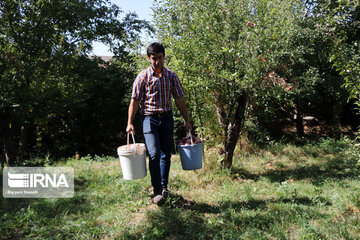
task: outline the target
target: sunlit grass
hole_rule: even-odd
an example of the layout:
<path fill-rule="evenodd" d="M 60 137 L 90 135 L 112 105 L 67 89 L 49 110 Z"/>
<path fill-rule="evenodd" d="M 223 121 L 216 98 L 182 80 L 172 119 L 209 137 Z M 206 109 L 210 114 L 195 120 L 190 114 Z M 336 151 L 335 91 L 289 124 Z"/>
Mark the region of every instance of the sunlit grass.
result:
<path fill-rule="evenodd" d="M 1 199 L 1 239 L 195 239 L 360 239 L 360 193 L 358 161 L 345 154 L 348 145 L 341 141 L 324 140 L 316 143 L 310 143 L 300 147 L 295 145 L 278 143 L 272 146 L 262 149 L 245 142 L 240 143 L 236 150 L 232 170 L 221 170 L 218 166 L 221 159 L 217 148 L 207 149 L 204 153 L 204 163 L 202 169 L 194 171 L 182 171 L 179 155 L 173 155 L 169 187 L 173 195 L 164 206 L 158 207 L 151 203 L 151 195 L 150 176 L 134 181 L 123 180 L 119 160 L 114 157 L 84 157 L 79 160 L 70 159 L 64 164 L 75 169 L 75 197 L 68 199 Z"/>

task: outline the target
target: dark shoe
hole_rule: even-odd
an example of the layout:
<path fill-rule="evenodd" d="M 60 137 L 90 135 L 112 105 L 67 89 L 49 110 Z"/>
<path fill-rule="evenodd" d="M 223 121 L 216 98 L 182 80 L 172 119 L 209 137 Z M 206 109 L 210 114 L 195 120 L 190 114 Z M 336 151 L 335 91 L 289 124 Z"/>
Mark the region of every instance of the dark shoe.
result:
<path fill-rule="evenodd" d="M 162 203 L 164 199 L 163 195 L 156 195 L 153 199 L 153 203 L 157 205 L 163 204 Z"/>
<path fill-rule="evenodd" d="M 165 199 L 169 197 L 169 192 L 167 188 L 164 188 L 162 191 L 162 195 L 164 199 L 165 197 Z"/>

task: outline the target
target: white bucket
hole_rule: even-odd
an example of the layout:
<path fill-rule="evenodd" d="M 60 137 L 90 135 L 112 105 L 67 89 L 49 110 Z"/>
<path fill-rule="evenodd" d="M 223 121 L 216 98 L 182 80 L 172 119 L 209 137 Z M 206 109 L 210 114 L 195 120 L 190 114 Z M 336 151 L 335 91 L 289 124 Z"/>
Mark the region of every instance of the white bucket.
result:
<path fill-rule="evenodd" d="M 130 147 L 127 149 L 123 149 L 123 146 L 118 147 L 117 152 L 119 156 L 121 166 L 123 175 L 123 178 L 127 180 L 132 180 L 139 179 L 145 177 L 146 177 L 147 173 L 146 162 L 146 151 L 145 144 L 141 143 L 135 143 L 134 136 L 133 139 L 134 144 L 129 145 L 126 145 Z M 128 144 L 129 142 L 129 137 L 128 139 Z"/>

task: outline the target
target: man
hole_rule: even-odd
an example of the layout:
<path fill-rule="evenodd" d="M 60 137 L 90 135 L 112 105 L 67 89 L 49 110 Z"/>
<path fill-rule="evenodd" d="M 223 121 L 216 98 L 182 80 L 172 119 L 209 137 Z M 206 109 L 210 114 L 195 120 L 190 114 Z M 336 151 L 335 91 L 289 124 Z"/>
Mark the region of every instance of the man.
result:
<path fill-rule="evenodd" d="M 149 155 L 149 168 L 154 194 L 153 203 L 160 204 L 168 195 L 168 191 L 167 187 L 170 167 L 171 154 L 174 146 L 173 140 L 174 122 L 172 112 L 171 96 L 173 96 L 176 104 L 185 121 L 185 125 L 186 129 L 191 129 L 192 127 L 189 121 L 184 98 L 184 90 L 176 74 L 163 66 L 165 58 L 165 50 L 162 44 L 156 42 L 149 45 L 147 49 L 147 56 L 151 64 L 151 66 L 141 72 L 134 81 L 131 99 L 128 112 L 128 123 L 126 131 L 135 133 L 133 123 L 134 118 L 140 105 L 140 112 L 142 116 L 143 130 L 146 145 Z"/>

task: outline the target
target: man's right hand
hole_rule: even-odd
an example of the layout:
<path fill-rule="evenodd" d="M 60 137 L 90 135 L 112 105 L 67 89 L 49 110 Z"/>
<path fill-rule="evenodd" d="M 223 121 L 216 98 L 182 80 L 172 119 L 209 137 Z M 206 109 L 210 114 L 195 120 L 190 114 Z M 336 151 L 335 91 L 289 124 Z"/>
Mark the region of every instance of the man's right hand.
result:
<path fill-rule="evenodd" d="M 188 120 L 186 123 L 185 121 L 185 127 L 187 131 L 190 130 L 192 130 L 192 126 Z"/>
<path fill-rule="evenodd" d="M 127 128 L 126 129 L 127 134 L 128 133 L 133 132 L 134 135 L 135 133 L 135 132 L 133 124 L 128 124 Z"/>
<path fill-rule="evenodd" d="M 135 99 L 131 99 L 128 111 L 128 118 L 126 132 L 128 133 L 133 132 L 133 134 L 135 134 L 135 130 L 133 125 L 132 123 L 134 119 L 136 112 L 137 112 L 140 101 L 140 99 L 136 100 Z"/>

